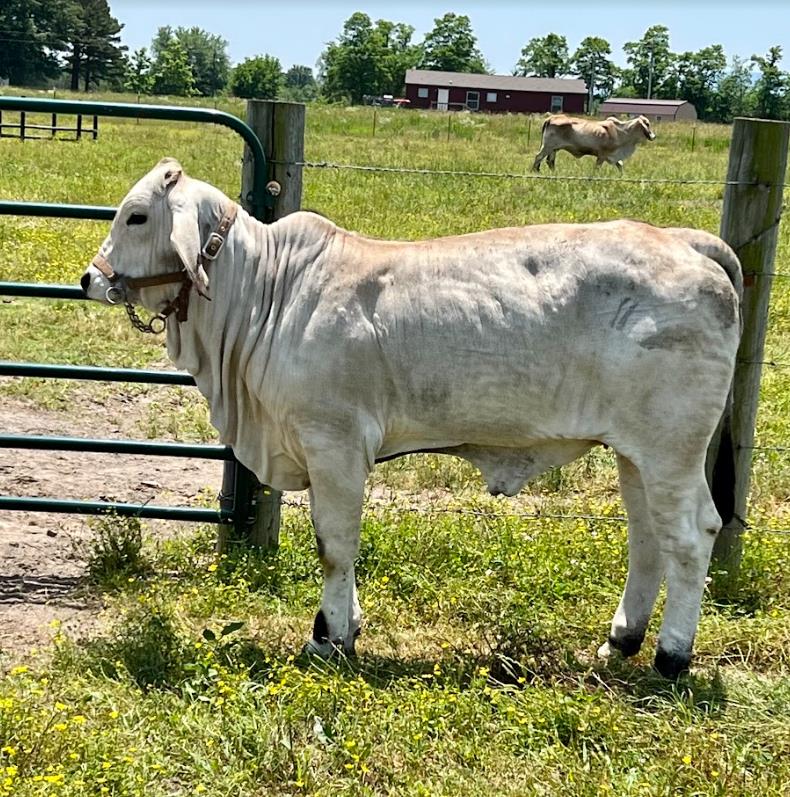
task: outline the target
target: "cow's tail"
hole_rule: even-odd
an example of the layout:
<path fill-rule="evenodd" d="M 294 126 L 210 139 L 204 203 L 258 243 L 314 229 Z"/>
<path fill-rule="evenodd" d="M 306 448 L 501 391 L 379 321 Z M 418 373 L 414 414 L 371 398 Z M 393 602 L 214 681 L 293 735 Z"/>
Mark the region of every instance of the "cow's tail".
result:
<path fill-rule="evenodd" d="M 733 440 L 732 423 L 734 399 L 733 386 L 731 385 L 722 417 L 718 429 L 719 444 L 711 474 L 712 498 L 724 526 L 733 520 L 735 512 L 734 500 L 736 471 L 735 466 L 735 448 Z M 743 276 L 740 261 L 730 246 L 717 236 L 702 231 L 685 228 L 669 228 L 671 233 L 687 242 L 694 250 L 719 264 L 726 273 L 738 297 L 739 320 L 741 332 L 743 328 L 742 312 Z"/>
<path fill-rule="evenodd" d="M 715 507 L 721 518 L 723 526 L 729 525 L 735 514 L 735 484 L 736 480 L 735 447 L 733 440 L 732 424 L 734 399 L 732 384 L 728 394 L 726 405 L 718 429 L 718 435 L 719 443 L 711 473 L 711 494 Z"/>

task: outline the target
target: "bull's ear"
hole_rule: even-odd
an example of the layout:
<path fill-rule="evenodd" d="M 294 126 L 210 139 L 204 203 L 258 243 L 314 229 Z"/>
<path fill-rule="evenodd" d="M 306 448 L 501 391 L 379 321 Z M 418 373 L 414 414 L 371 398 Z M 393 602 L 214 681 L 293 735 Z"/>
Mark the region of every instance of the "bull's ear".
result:
<path fill-rule="evenodd" d="M 178 182 L 182 175 L 183 171 L 180 166 L 171 167 L 166 170 L 163 178 L 164 184 L 163 186 L 166 191 Z"/>
<path fill-rule="evenodd" d="M 163 171 L 163 180 L 162 187 L 165 191 L 177 183 L 183 174 L 183 169 L 181 165 L 176 159 L 169 157 L 165 157 L 158 162 L 157 166 L 165 167 Z"/>
<path fill-rule="evenodd" d="M 198 209 L 198 203 L 188 200 L 183 196 L 176 196 L 179 192 L 171 192 L 169 202 L 172 214 L 172 228 L 170 239 L 172 245 L 187 273 L 201 295 L 207 298 L 209 281 L 200 259 L 201 248 Z"/>

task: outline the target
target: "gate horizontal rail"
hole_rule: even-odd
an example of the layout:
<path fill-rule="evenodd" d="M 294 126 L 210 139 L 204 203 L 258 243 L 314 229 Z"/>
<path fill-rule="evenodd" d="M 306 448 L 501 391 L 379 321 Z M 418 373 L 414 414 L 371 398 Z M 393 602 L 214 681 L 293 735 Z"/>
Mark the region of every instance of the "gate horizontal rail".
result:
<path fill-rule="evenodd" d="M 161 371 L 145 369 L 133 369 L 93 366 L 53 365 L 33 363 L 18 363 L 0 360 L 0 376 L 53 378 L 83 380 L 189 386 L 195 386 L 194 378 L 187 373 L 175 371 Z"/>
<path fill-rule="evenodd" d="M 0 510 L 59 513 L 63 514 L 116 515 L 149 519 L 159 519 L 222 524 L 234 522 L 235 512 L 223 509 L 204 509 L 133 504 L 114 502 L 96 502 L 39 498 L 23 498 L 0 496 Z"/>
<path fill-rule="evenodd" d="M 10 201 L 0 201 L 0 215 L 22 215 L 34 217 L 80 219 L 113 221 L 117 209 L 112 207 L 76 204 L 68 205 L 53 203 Z"/>
<path fill-rule="evenodd" d="M 11 296 L 15 297 L 78 300 L 87 300 L 87 297 L 79 286 L 56 284 L 11 282 L 5 281 L 0 281 L 0 296 Z"/>
<path fill-rule="evenodd" d="M 119 453 L 132 455 L 184 457 L 231 461 L 234 457 L 230 446 L 216 445 L 179 443 L 162 443 L 158 442 L 52 436 L 0 435 L 0 448 L 65 451 L 97 453 Z"/>

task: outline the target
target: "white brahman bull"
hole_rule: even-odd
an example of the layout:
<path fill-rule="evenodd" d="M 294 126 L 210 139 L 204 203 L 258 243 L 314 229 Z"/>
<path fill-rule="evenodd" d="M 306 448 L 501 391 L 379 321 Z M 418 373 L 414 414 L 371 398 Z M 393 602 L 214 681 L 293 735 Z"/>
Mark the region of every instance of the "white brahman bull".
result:
<path fill-rule="evenodd" d="M 596 156 L 596 168 L 606 162 L 615 165 L 619 172 L 623 172 L 623 161 L 631 156 L 639 143 L 645 140 L 655 140 L 655 134 L 651 129 L 649 119 L 643 115 L 624 122 L 615 117 L 609 117 L 603 121 L 575 118 L 560 114 L 549 117 L 542 126 L 542 146 L 533 163 L 533 171 L 539 171 L 542 162 L 545 158 L 550 168 L 554 172 L 556 155 L 557 150 L 566 150 L 577 158 L 589 155 Z"/>
<path fill-rule="evenodd" d="M 413 243 L 375 240 L 343 230 L 319 215 L 300 211 L 266 226 L 241 209 L 214 263 L 199 256 L 232 202 L 215 187 L 186 176 L 177 162 L 166 158 L 132 188 L 121 204 L 99 255 L 81 278 L 88 297 L 104 302 L 107 291 L 159 313 L 184 292 L 171 283 L 150 285 L 176 264 L 210 301 L 193 292 L 187 320 L 167 319 L 167 348 L 174 363 L 194 375 L 222 439 L 261 481 L 284 491 L 308 488 L 325 585 L 309 648 L 326 657 L 338 649 L 351 653 L 362 621 L 354 575 L 366 478 L 378 460 L 416 451 L 438 451 L 464 457 L 480 468 L 491 493 L 517 494 L 527 480 L 605 443 L 616 452 L 623 498 L 628 512 L 629 574 L 602 656 L 616 649 L 629 656 L 640 648 L 660 583 L 666 576 L 668 591 L 656 658 L 657 670 L 673 677 L 689 665 L 711 548 L 722 523 L 704 476 L 706 449 L 728 401 L 740 331 L 741 270 L 734 253 L 714 235 L 687 229 L 663 229 L 632 221 L 507 228 Z"/>

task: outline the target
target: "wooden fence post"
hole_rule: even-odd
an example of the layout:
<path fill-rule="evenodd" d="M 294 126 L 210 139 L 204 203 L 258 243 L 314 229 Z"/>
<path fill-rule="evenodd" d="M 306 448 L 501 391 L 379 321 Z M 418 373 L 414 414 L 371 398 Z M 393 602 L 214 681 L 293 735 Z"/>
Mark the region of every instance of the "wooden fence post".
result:
<path fill-rule="evenodd" d="M 279 193 L 275 195 L 274 206 L 267 221 L 273 221 L 300 209 L 302 196 L 303 168 L 300 164 L 304 161 L 305 104 L 298 103 L 251 100 L 247 104 L 247 123 L 260 138 L 266 155 L 268 182 L 275 181 L 279 186 Z M 246 203 L 246 196 L 252 186 L 252 158 L 246 146 L 242 174 L 242 202 Z"/>
<path fill-rule="evenodd" d="M 301 205 L 304 147 L 305 105 L 296 103 L 250 100 L 247 104 L 247 123 L 261 140 L 267 161 L 267 186 L 275 204 L 266 211 L 263 221 L 271 222 L 299 209 Z M 230 462 L 225 465 L 223 493 L 234 489 L 245 481 L 238 476 L 249 476 L 252 480 L 253 501 L 256 509 L 254 522 L 249 530 L 247 541 L 251 546 L 271 548 L 277 547 L 279 539 L 281 493 L 268 486 L 262 485 L 240 463 Z M 252 157 L 249 149 L 245 146 L 241 189 L 242 203 L 249 212 L 251 209 L 247 199 L 251 189 L 253 176 Z M 219 549 L 224 544 L 220 540 Z"/>
<path fill-rule="evenodd" d="M 731 432 L 734 461 L 724 462 L 729 453 L 720 448 L 720 432 L 715 435 L 709 452 L 708 471 L 717 507 L 725 505 L 733 508 L 733 516 L 720 532 L 713 551 L 712 570 L 714 589 L 720 594 L 727 594 L 737 579 L 742 553 L 742 533 L 745 523 L 756 418 L 774 260 L 783 201 L 783 186 L 787 161 L 790 124 L 757 119 L 737 118 L 733 126 L 720 232 L 721 237 L 731 245 L 741 262 L 744 276 L 743 331 L 734 375 Z"/>

